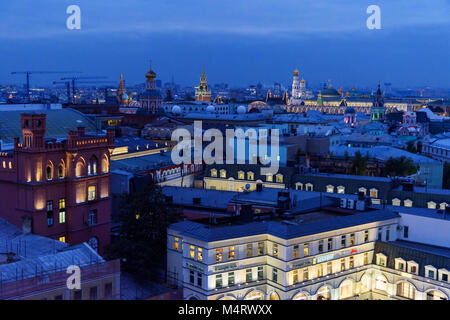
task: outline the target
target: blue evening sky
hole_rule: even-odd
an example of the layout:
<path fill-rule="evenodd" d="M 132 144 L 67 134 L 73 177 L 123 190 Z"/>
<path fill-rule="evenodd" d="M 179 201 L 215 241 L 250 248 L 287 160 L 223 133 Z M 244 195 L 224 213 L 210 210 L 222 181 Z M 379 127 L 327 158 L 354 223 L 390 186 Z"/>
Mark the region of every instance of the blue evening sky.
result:
<path fill-rule="evenodd" d="M 122 71 L 127 84 L 143 82 L 151 58 L 159 79 L 170 81 L 173 75 L 175 82 L 185 85 L 197 85 L 202 66 L 204 62 L 210 84 L 225 82 L 239 87 L 260 82 L 269 85 L 276 81 L 288 85 L 291 81 L 293 68 L 298 67 L 302 76 L 313 86 L 330 79 L 335 87 L 374 86 L 379 82 L 391 82 L 394 87 L 412 87 L 417 86 L 450 87 L 450 0 L 209 0 L 3 0 L 0 15 L 0 83 L 23 83 L 23 77 L 10 75 L 10 71 L 31 70 L 80 70 L 86 75 L 104 75 L 117 82 Z M 74 3 L 81 7 L 81 30 L 67 30 L 66 25 L 66 7 Z M 367 30 L 367 7 L 373 3 L 381 7 L 381 30 Z M 46 85 L 60 76 L 35 76 L 31 79 L 33 83 Z"/>

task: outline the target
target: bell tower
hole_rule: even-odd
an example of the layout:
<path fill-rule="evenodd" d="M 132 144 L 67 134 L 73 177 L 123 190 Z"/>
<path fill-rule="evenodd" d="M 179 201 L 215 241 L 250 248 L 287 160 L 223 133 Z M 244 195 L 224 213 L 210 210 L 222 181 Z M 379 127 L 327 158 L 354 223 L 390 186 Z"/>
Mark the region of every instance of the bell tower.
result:
<path fill-rule="evenodd" d="M 23 148 L 30 149 L 38 149 L 44 147 L 44 140 L 46 129 L 46 114 L 21 114 L 22 141 Z"/>

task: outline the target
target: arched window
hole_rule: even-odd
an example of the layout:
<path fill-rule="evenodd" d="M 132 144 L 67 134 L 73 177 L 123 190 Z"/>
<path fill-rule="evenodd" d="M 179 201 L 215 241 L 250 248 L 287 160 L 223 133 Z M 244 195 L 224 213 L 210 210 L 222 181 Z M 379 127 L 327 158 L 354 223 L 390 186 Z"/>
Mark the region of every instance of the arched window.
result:
<path fill-rule="evenodd" d="M 251 292 L 245 296 L 244 300 L 263 300 L 264 298 L 264 294 L 262 292 L 258 291 L 253 291 Z"/>
<path fill-rule="evenodd" d="M 409 299 L 415 299 L 415 289 L 413 285 L 408 282 L 401 282 L 397 284 L 397 293 L 396 291 L 397 296 L 403 297 Z"/>
<path fill-rule="evenodd" d="M 330 300 L 331 296 L 331 291 L 330 287 L 326 286 L 325 286 L 321 288 L 320 288 L 317 293 L 317 300 Z"/>
<path fill-rule="evenodd" d="M 98 250 L 98 239 L 95 237 L 91 237 L 88 241 L 89 246 L 95 251 L 97 252 Z"/>
<path fill-rule="evenodd" d="M 49 162 L 46 167 L 46 179 L 48 180 L 52 180 L 53 176 L 53 166 L 51 162 Z"/>
<path fill-rule="evenodd" d="M 354 296 L 353 283 L 352 281 L 347 279 L 342 282 L 339 288 L 340 290 L 340 299 L 346 299 Z"/>
<path fill-rule="evenodd" d="M 88 167 L 88 175 L 96 175 L 97 173 L 97 158 L 94 156 L 92 156 L 89 162 Z"/>
<path fill-rule="evenodd" d="M 432 201 L 429 201 L 428 203 L 427 201 L 427 205 L 428 209 L 436 209 L 436 203 Z"/>
<path fill-rule="evenodd" d="M 307 300 L 307 295 L 304 293 L 302 292 L 297 294 L 291 299 L 294 300 Z"/>
<path fill-rule="evenodd" d="M 86 173 L 85 168 L 85 162 L 83 158 L 81 158 L 77 161 L 76 168 L 76 177 L 80 177 L 85 175 Z"/>
<path fill-rule="evenodd" d="M 269 299 L 272 300 L 280 300 L 279 296 L 276 292 L 272 292 L 271 294 L 270 292 Z"/>
<path fill-rule="evenodd" d="M 61 161 L 58 167 L 58 177 L 59 179 L 63 179 L 65 175 L 65 167 L 63 162 Z"/>
<path fill-rule="evenodd" d="M 106 154 L 104 154 L 102 158 L 102 159 L 101 167 L 102 173 L 108 173 L 109 171 L 109 162 L 108 158 Z"/>
<path fill-rule="evenodd" d="M 446 295 L 441 292 L 437 290 L 432 290 L 428 292 L 427 293 L 427 300 L 447 300 L 447 299 Z"/>
<path fill-rule="evenodd" d="M 375 281 L 375 289 L 382 291 L 386 291 L 387 289 L 387 281 L 385 277 L 381 275 L 377 275 Z"/>

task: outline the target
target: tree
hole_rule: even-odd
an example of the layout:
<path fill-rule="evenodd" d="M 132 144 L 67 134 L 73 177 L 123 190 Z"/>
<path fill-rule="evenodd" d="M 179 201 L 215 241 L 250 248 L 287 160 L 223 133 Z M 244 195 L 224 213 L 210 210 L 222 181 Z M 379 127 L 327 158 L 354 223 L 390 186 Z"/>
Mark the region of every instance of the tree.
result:
<path fill-rule="evenodd" d="M 352 162 L 352 168 L 353 172 L 357 175 L 365 175 L 367 171 L 367 167 L 368 157 L 363 157 L 359 151 L 358 150 L 355 154 L 355 156 Z"/>
<path fill-rule="evenodd" d="M 443 173 L 443 188 L 446 189 L 450 189 L 450 164 L 449 162 L 445 162 L 444 164 Z"/>
<path fill-rule="evenodd" d="M 407 144 L 406 152 L 407 151 L 413 153 L 417 153 L 417 149 L 415 145 L 414 141 L 409 141 Z"/>
<path fill-rule="evenodd" d="M 121 259 L 123 270 L 135 275 L 139 280 L 151 279 L 152 271 L 164 268 L 166 259 L 167 241 L 167 227 L 178 220 L 179 216 L 177 212 L 166 205 L 164 196 L 162 193 L 161 188 L 154 183 L 150 183 L 141 191 L 122 195 L 120 205 L 118 218 L 119 226 L 119 235 L 106 249 L 106 254 L 109 259 Z"/>
<path fill-rule="evenodd" d="M 407 176 L 413 174 L 417 172 L 417 168 L 414 164 L 412 160 L 403 156 L 398 158 L 394 158 L 390 157 L 386 162 L 384 170 L 385 171 L 385 175 L 394 176 Z"/>

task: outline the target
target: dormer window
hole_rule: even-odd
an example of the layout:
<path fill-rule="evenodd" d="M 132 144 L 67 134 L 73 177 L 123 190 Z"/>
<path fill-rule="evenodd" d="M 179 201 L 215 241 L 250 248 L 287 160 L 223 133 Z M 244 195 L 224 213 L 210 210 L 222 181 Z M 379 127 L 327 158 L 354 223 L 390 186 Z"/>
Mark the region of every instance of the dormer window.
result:
<path fill-rule="evenodd" d="M 279 183 L 283 183 L 283 175 L 281 174 L 277 174 L 276 177 L 276 182 Z"/>
<path fill-rule="evenodd" d="M 222 169 L 221 171 L 220 169 L 220 177 L 222 178 L 226 178 L 226 170 Z"/>
<path fill-rule="evenodd" d="M 407 262 L 407 272 L 412 274 L 416 274 L 417 276 L 418 272 L 418 265 L 414 260 L 413 262 L 412 260 Z"/>
<path fill-rule="evenodd" d="M 238 171 L 238 179 L 243 180 L 245 179 L 245 173 L 242 171 Z"/>
<path fill-rule="evenodd" d="M 376 264 L 382 266 L 386 266 L 387 264 L 387 258 L 384 254 L 380 253 L 379 253 L 377 254 L 376 255 Z"/>
<path fill-rule="evenodd" d="M 437 269 L 434 267 L 430 265 L 426 265 L 428 266 L 425 266 L 425 277 L 435 280 L 437 275 Z"/>
<path fill-rule="evenodd" d="M 373 198 L 378 198 L 378 190 L 376 188 L 372 188 L 371 190 L 370 188 L 370 197 Z"/>
<path fill-rule="evenodd" d="M 392 205 L 395 206 L 400 206 L 401 204 L 401 200 L 397 198 L 393 198 L 395 199 L 392 199 Z"/>
<path fill-rule="evenodd" d="M 337 193 L 340 194 L 344 194 L 345 192 L 345 187 L 343 186 L 338 186 L 337 189 Z"/>
<path fill-rule="evenodd" d="M 405 199 L 407 200 L 404 200 L 404 206 L 407 207 L 412 207 L 413 202 L 409 199 Z"/>
<path fill-rule="evenodd" d="M 330 185 L 327 185 L 326 188 L 326 192 L 329 193 L 333 193 L 334 191 L 334 186 Z"/>
<path fill-rule="evenodd" d="M 406 271 L 406 264 L 405 260 L 404 260 L 401 258 L 395 258 L 395 269 L 398 270 L 402 271 Z"/>
<path fill-rule="evenodd" d="M 217 177 L 217 170 L 215 169 L 211 169 L 211 177 Z"/>
<path fill-rule="evenodd" d="M 436 209 L 436 203 L 432 201 L 429 201 L 428 203 L 427 201 L 427 205 L 428 209 Z"/>
<path fill-rule="evenodd" d="M 252 172 L 247 172 L 247 179 L 250 180 L 254 180 L 254 173 Z"/>

